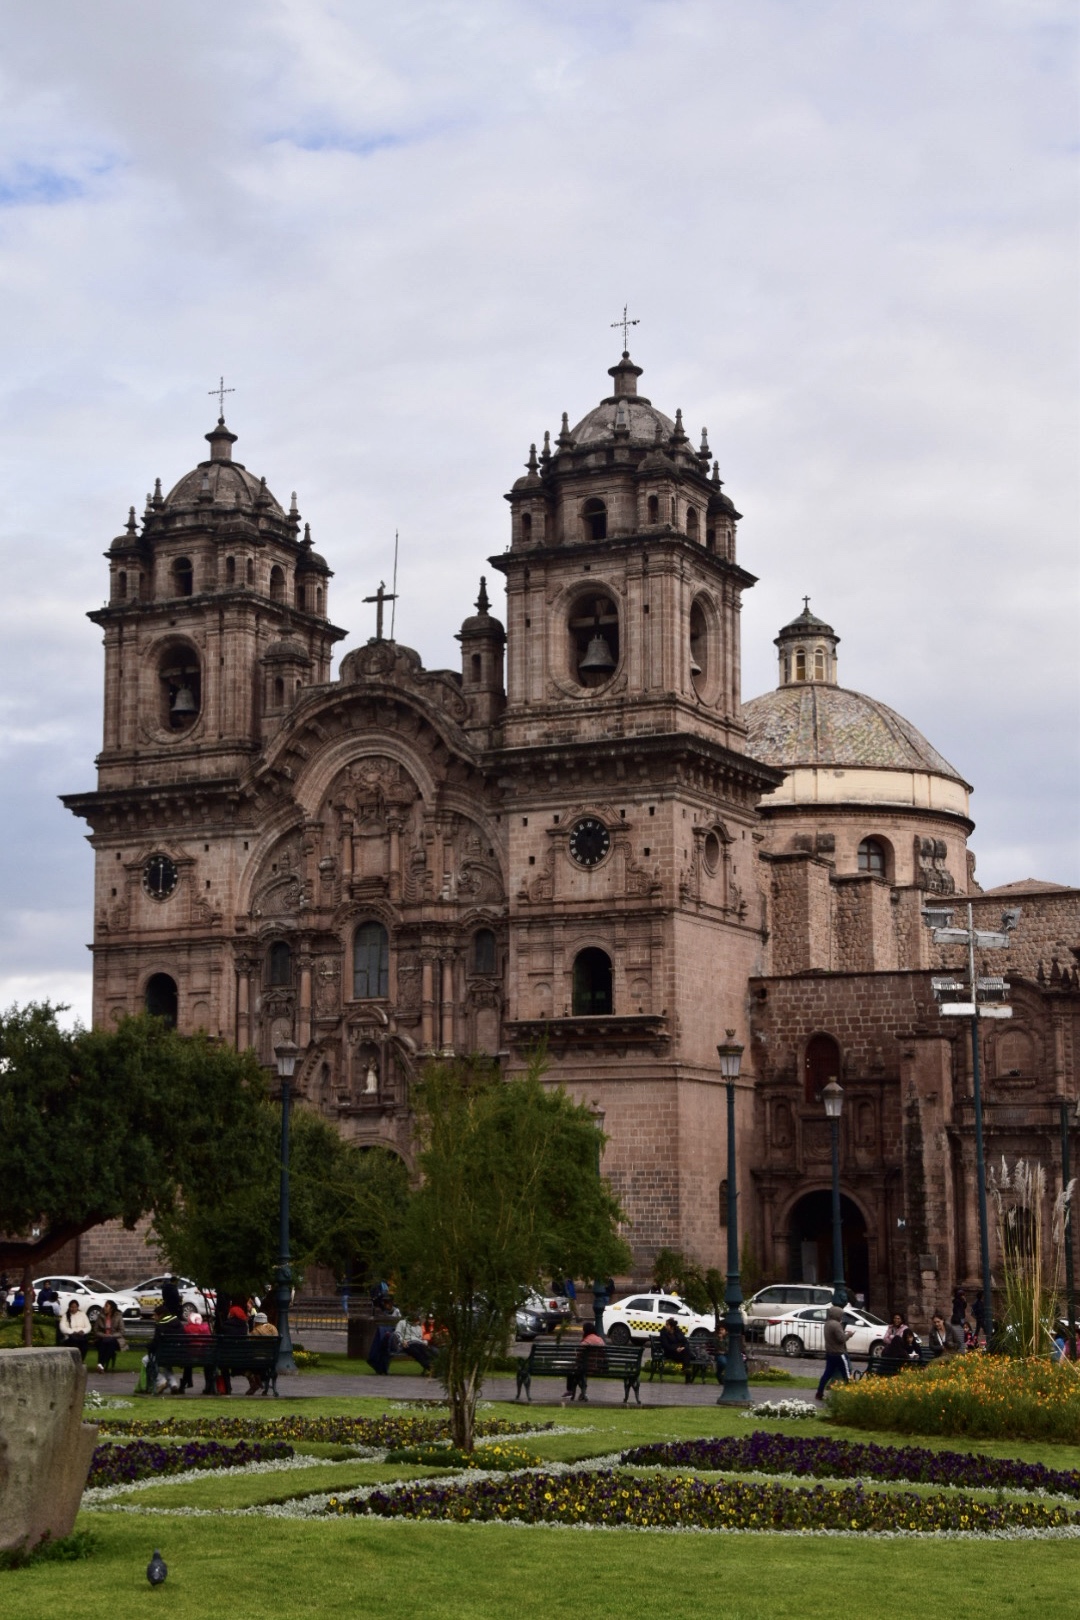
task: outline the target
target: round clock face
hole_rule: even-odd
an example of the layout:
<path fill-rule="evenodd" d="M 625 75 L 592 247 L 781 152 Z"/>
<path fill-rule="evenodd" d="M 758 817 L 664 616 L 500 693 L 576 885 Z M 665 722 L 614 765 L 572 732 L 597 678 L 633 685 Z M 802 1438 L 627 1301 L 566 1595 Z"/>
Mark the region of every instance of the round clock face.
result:
<path fill-rule="evenodd" d="M 595 867 L 604 857 L 610 848 L 610 835 L 607 828 L 596 817 L 586 817 L 577 822 L 571 830 L 568 845 L 571 858 L 578 864 L 587 868 Z"/>
<path fill-rule="evenodd" d="M 143 883 L 146 892 L 155 899 L 164 900 L 170 897 L 175 890 L 178 879 L 178 870 L 176 864 L 167 856 L 159 854 L 150 857 L 144 868 Z"/>

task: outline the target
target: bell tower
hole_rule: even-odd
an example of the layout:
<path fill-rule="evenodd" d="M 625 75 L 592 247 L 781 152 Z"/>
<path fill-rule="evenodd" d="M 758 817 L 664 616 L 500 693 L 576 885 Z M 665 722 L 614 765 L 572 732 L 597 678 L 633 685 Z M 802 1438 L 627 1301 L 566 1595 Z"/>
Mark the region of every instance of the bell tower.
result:
<path fill-rule="evenodd" d="M 96 792 L 64 796 L 66 806 L 89 822 L 95 855 L 94 1016 L 96 1024 L 141 1007 L 169 1018 L 181 1028 L 231 1036 L 237 1026 L 230 936 L 239 876 L 256 835 L 257 811 L 244 787 L 253 767 L 288 722 L 303 689 L 328 682 L 332 647 L 344 634 L 328 621 L 329 567 L 314 550 L 293 498 L 286 512 L 261 479 L 232 457 L 236 437 L 221 418 L 207 435 L 210 454 L 163 496 L 159 479 L 139 523 L 132 507 L 126 527 L 109 548 L 109 600 L 88 617 L 103 630 L 105 657 L 104 731 Z"/>
<path fill-rule="evenodd" d="M 602 1117 L 612 1140 L 603 1165 L 634 1220 L 634 1248 L 644 1254 L 687 1240 L 696 1252 L 712 1251 L 724 1135 L 716 1046 L 733 1027 L 746 1044 L 745 986 L 763 952 L 764 914 L 756 876 L 755 805 L 777 776 L 748 755 L 740 705 L 740 593 L 756 582 L 736 561 L 737 510 L 723 490 L 705 430 L 694 448 L 678 411 L 669 418 L 637 391 L 641 370 L 625 351 L 609 372 L 613 390 L 571 430 L 566 414 L 553 446 L 547 433 L 510 492 L 511 534 L 508 551 L 490 560 L 507 581 L 507 692 L 498 762 L 507 830 L 510 931 L 507 1042 L 519 1062 L 538 1041 L 546 1042 L 553 1076 Z"/>

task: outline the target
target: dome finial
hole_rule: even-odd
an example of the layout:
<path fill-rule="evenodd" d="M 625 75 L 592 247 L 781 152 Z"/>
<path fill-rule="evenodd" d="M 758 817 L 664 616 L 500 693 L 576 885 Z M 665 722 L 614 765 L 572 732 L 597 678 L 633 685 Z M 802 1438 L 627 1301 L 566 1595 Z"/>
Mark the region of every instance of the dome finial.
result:
<path fill-rule="evenodd" d="M 564 411 L 561 416 L 561 429 L 556 442 L 560 449 L 567 449 L 573 446 L 574 440 L 569 428 L 568 413 Z"/>
<path fill-rule="evenodd" d="M 475 604 L 478 613 L 482 615 L 488 614 L 490 610 L 490 603 L 486 587 L 486 576 L 481 576 L 478 597 Z"/>
<path fill-rule="evenodd" d="M 131 535 L 135 535 L 137 531 L 136 510 L 134 506 L 130 506 L 126 528 L 127 533 Z"/>

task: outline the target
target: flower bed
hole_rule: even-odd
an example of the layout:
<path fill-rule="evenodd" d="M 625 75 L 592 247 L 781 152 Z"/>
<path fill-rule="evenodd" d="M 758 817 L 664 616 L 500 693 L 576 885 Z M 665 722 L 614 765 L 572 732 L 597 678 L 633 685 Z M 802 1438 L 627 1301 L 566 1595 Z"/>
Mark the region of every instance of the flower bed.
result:
<path fill-rule="evenodd" d="M 987 1534 L 1080 1527 L 1080 1511 L 1064 1506 L 1011 1499 L 990 1504 L 960 1495 L 922 1496 L 907 1492 L 867 1492 L 861 1485 L 835 1488 L 705 1481 L 677 1476 L 638 1476 L 608 1470 L 490 1477 L 454 1483 L 416 1483 L 351 1498 L 330 1497 L 325 1512 L 464 1522 L 502 1521 L 662 1529 L 940 1533 L 953 1532 Z"/>
<path fill-rule="evenodd" d="M 177 1416 L 154 1420 L 103 1419 L 99 1425 L 102 1432 L 120 1437 L 197 1437 L 224 1440 L 249 1439 L 338 1444 L 379 1449 L 429 1443 L 450 1437 L 450 1418 L 392 1417 L 383 1416 L 376 1418 L 286 1416 L 272 1419 L 231 1417 L 184 1418 Z M 552 1426 L 498 1419 L 477 1421 L 476 1436 L 502 1436 L 536 1432 L 539 1428 Z"/>
<path fill-rule="evenodd" d="M 214 1441 L 189 1443 L 177 1446 L 161 1446 L 141 1439 L 125 1444 L 106 1443 L 95 1448 L 87 1482 L 88 1489 L 132 1483 L 153 1476 L 170 1475 L 193 1470 L 215 1470 L 242 1467 L 258 1462 L 283 1460 L 294 1456 L 294 1448 L 282 1441 L 251 1444 L 244 1440 L 233 1446 L 224 1446 Z"/>
<path fill-rule="evenodd" d="M 964 1435 L 981 1438 L 1049 1440 L 1080 1444 L 1080 1376 L 1073 1365 L 973 1353 L 954 1357 L 922 1369 L 905 1370 L 887 1379 L 868 1378 L 831 1389 L 830 1412 L 837 1422 L 856 1427 L 925 1434 Z"/>
<path fill-rule="evenodd" d="M 642 1446 L 623 1452 L 620 1459 L 623 1464 L 703 1469 L 724 1472 L 803 1474 L 817 1478 L 870 1479 L 983 1489 L 1037 1490 L 1080 1497 L 1080 1470 L 1052 1470 L 1041 1464 L 981 1455 L 912 1447 L 896 1448 L 823 1437 L 800 1437 L 760 1431 L 747 1436 L 697 1440 Z"/>

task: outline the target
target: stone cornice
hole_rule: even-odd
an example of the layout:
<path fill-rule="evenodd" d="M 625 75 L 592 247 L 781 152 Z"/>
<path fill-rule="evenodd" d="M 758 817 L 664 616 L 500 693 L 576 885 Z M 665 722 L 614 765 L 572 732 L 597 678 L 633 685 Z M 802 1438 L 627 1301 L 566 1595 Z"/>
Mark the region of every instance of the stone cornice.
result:
<path fill-rule="evenodd" d="M 524 546 L 489 557 L 490 566 L 505 574 L 522 567 L 548 563 L 578 564 L 582 558 L 603 559 L 635 551 L 648 554 L 650 558 L 662 553 L 681 554 L 747 590 L 757 583 L 757 577 L 730 561 L 677 531 L 662 532 L 649 530 L 597 541 L 576 541 L 557 546 Z"/>
<path fill-rule="evenodd" d="M 60 796 L 61 803 L 75 815 L 87 821 L 95 834 L 179 826 L 195 821 L 208 822 L 215 818 L 238 822 L 241 799 L 241 780 L 236 777 L 102 789 Z"/>
<path fill-rule="evenodd" d="M 638 778 L 644 787 L 662 779 L 713 794 L 740 792 L 756 796 L 776 784 L 782 774 L 747 756 L 691 733 L 667 733 L 658 735 L 565 743 L 549 743 L 497 750 L 483 757 L 484 768 L 499 778 L 499 786 L 511 796 L 517 791 L 532 792 L 583 783 L 593 788 L 606 777 L 616 778 L 625 792 Z"/>

